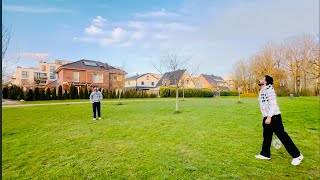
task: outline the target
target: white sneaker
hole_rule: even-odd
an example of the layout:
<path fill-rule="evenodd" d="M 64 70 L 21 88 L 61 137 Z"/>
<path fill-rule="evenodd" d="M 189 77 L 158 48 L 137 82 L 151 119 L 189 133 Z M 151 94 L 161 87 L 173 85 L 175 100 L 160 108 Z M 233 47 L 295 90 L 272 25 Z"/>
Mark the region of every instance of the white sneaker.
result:
<path fill-rule="evenodd" d="M 256 155 L 254 156 L 258 159 L 269 160 L 272 158 L 266 157 L 265 156 L 258 154 L 260 155 Z"/>
<path fill-rule="evenodd" d="M 98 119 L 101 120 L 103 118 L 99 117 Z"/>
<path fill-rule="evenodd" d="M 97 118 L 93 118 L 93 121 L 97 120 L 95 119 Z"/>
<path fill-rule="evenodd" d="M 290 163 L 295 166 L 296 166 L 300 164 L 303 159 L 304 158 L 302 154 L 300 154 L 300 156 L 296 158 L 293 158 L 292 162 Z"/>

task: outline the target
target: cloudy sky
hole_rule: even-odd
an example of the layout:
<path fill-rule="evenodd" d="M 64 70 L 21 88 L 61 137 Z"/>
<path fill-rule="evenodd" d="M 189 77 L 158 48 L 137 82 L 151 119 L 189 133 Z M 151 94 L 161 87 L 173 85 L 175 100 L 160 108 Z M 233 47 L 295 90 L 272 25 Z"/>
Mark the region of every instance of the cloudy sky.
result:
<path fill-rule="evenodd" d="M 169 54 L 176 54 L 182 57 L 191 57 L 190 67 L 200 64 L 198 73 L 214 74 L 224 76 L 229 75 L 234 62 L 239 59 L 248 57 L 257 51 L 268 41 L 278 43 L 289 37 L 303 33 L 309 33 L 315 36 L 319 31 L 319 0 L 313 0 L 183 0 L 135 0 L 92 0 L 88 1 L 70 0 L 3 0 L 2 15 L 3 24 L 12 28 L 12 41 L 9 51 L 11 56 L 18 53 L 21 58 L 19 64 L 23 66 L 36 66 L 39 59 L 44 58 L 48 61 L 56 59 L 64 59 L 74 61 L 82 59 L 98 60 L 116 66 L 121 66 L 124 60 L 126 64 L 126 71 L 131 75 L 138 73 L 157 72 L 153 67 L 152 61 L 156 62 L 163 56 Z"/>

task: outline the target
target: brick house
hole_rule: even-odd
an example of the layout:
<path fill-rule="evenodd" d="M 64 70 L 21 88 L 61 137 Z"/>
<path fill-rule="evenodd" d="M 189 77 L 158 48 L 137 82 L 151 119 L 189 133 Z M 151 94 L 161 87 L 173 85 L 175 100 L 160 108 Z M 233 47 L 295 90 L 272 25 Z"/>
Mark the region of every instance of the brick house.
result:
<path fill-rule="evenodd" d="M 195 85 L 193 81 L 191 76 L 186 69 L 182 69 L 184 70 L 179 70 L 170 72 L 166 72 L 159 81 L 156 86 L 159 87 L 174 87 L 178 84 L 180 87 L 189 88 L 195 88 Z"/>
<path fill-rule="evenodd" d="M 51 84 L 57 88 L 61 85 L 63 88 L 63 90 L 68 90 L 72 84 L 78 88 L 78 89 L 87 85 L 89 89 L 95 86 L 104 89 L 120 89 L 124 90 L 125 78 L 126 73 L 118 68 L 111 66 L 106 63 L 103 63 L 99 61 L 87 60 L 83 59 L 78 61 L 67 64 L 61 66 L 56 70 L 57 78 L 57 82 Z"/>
<path fill-rule="evenodd" d="M 218 76 L 204 74 L 200 74 L 200 75 L 195 81 L 196 87 L 199 88 L 205 89 L 209 89 L 213 91 L 228 91 L 230 90 L 227 83 L 222 77 Z"/>

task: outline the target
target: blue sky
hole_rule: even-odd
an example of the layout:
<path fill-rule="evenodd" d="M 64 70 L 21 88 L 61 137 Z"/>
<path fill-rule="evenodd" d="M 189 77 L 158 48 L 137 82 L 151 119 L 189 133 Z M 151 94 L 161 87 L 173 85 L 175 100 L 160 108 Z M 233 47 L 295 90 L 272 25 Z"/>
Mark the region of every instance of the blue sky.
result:
<path fill-rule="evenodd" d="M 230 74 L 234 62 L 242 58 L 247 58 L 257 51 L 269 41 L 278 43 L 287 38 L 304 33 L 315 35 L 319 32 L 319 0 L 261 0 L 257 1 L 249 0 L 180 0 L 144 0 L 92 0 L 88 1 L 62 0 L 3 0 L 3 23 L 12 28 L 13 37 L 9 52 L 11 57 L 17 54 L 21 58 L 18 65 L 27 66 L 36 66 L 39 59 L 43 58 L 49 61 L 56 59 L 64 59 L 74 61 L 82 59 L 98 60 L 116 66 L 121 66 L 124 60 L 126 64 L 126 71 L 131 75 L 138 73 L 152 72 L 157 73 L 151 62 L 156 62 L 163 56 L 169 53 L 191 58 L 190 66 L 200 65 L 198 73 L 204 73 L 225 76 Z"/>

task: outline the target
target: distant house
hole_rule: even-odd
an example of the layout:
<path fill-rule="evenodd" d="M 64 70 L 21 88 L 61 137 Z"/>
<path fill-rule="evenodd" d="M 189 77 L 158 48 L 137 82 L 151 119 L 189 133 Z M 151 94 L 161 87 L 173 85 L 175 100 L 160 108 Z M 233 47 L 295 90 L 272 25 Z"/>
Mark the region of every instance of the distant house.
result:
<path fill-rule="evenodd" d="M 165 73 L 159 81 L 156 86 L 159 87 L 176 87 L 177 83 L 180 87 L 189 88 L 195 88 L 195 83 L 194 85 L 193 79 L 190 75 L 186 69 L 182 69 L 184 70 L 179 70 Z"/>
<path fill-rule="evenodd" d="M 72 85 L 71 84 L 79 88 L 86 86 L 86 85 L 90 87 L 96 86 L 100 88 L 107 89 L 120 89 L 124 90 L 125 72 L 118 68 L 116 68 L 105 63 L 99 62 L 101 61 L 87 60 L 83 59 L 78 61 L 60 66 L 56 71 L 58 77 L 57 84 L 56 82 L 57 87 L 61 85 L 65 91 L 67 89 Z"/>
<path fill-rule="evenodd" d="M 203 74 L 202 74 L 197 78 L 196 83 L 196 87 L 198 88 L 207 89 L 211 89 L 213 91 L 228 91 L 230 90 L 227 83 L 222 77 L 218 76 Z"/>
<path fill-rule="evenodd" d="M 161 77 L 161 75 L 157 74 L 150 73 L 146 73 L 144 74 L 140 74 L 142 75 L 137 74 L 137 75 L 126 78 L 125 83 L 125 89 L 129 89 L 144 90 L 150 90 L 155 88 L 157 84 Z"/>
<path fill-rule="evenodd" d="M 56 74 L 54 73 L 58 67 L 62 66 L 62 65 L 70 63 L 70 61 L 62 60 L 55 60 L 51 63 L 48 63 L 43 61 L 38 64 L 38 67 L 22 67 L 18 66 L 16 69 L 16 73 L 13 75 L 12 80 L 13 84 L 24 88 L 24 90 L 27 88 L 33 88 L 35 87 L 44 88 L 49 84 L 57 80 Z"/>

